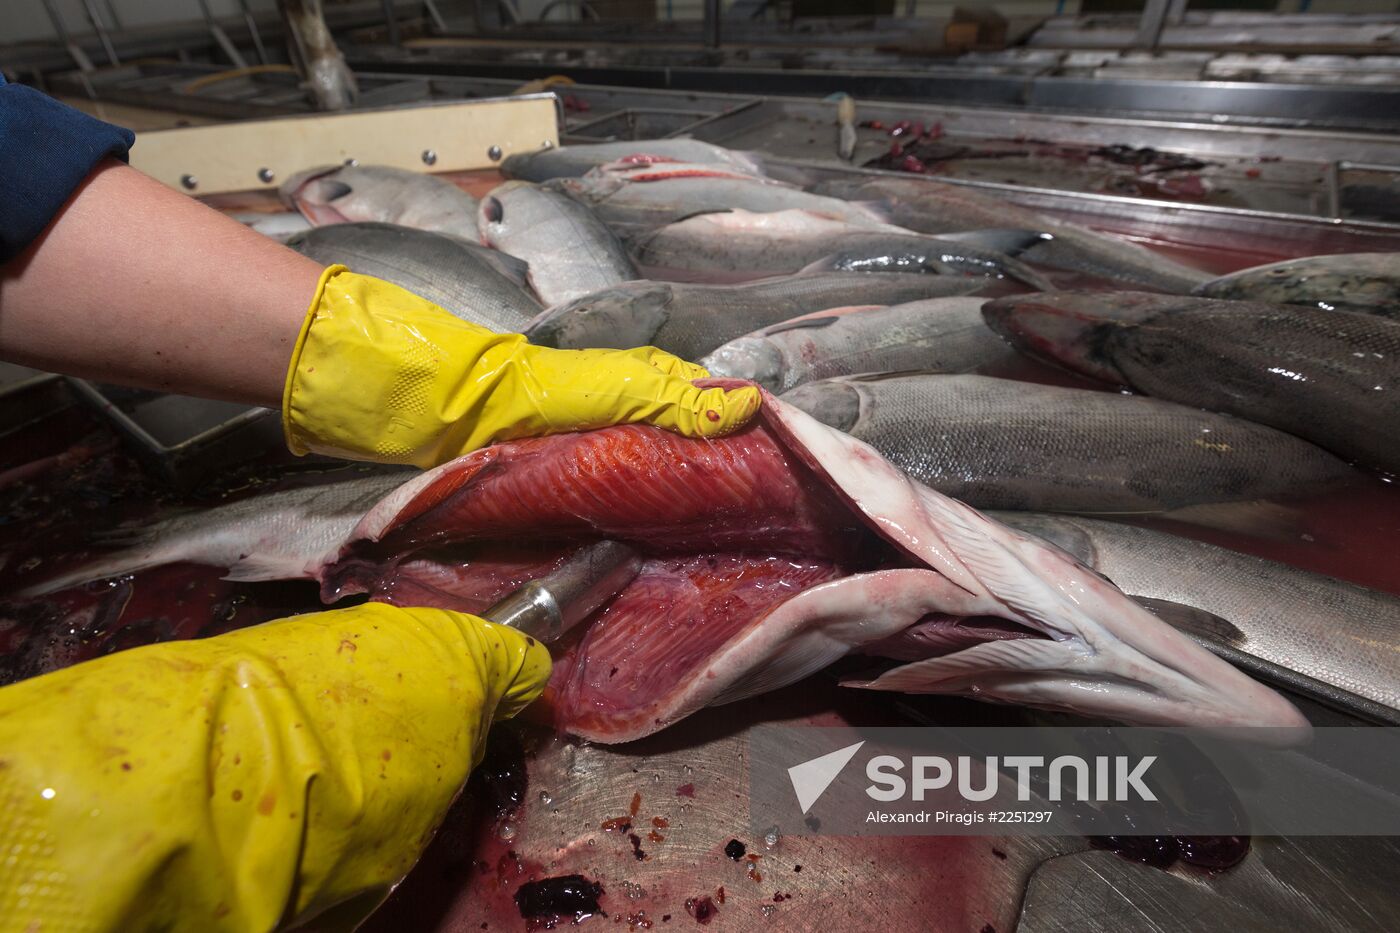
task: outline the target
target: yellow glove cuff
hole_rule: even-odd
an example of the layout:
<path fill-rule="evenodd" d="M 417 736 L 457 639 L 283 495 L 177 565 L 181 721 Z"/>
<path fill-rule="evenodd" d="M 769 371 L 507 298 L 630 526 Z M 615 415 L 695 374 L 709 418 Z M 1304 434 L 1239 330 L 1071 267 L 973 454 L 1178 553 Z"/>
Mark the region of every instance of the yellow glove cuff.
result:
<path fill-rule="evenodd" d="M 400 609 L 373 603 L 350 609 L 304 615 L 207 639 L 136 648 L 4 688 L 0 693 L 0 832 L 10 859 L 0 869 L 0 926 L 17 929 L 110 930 L 269 930 L 329 912 L 350 926 L 375 906 L 414 864 L 482 753 L 490 721 L 512 715 L 542 691 L 551 667 L 546 649 L 512 630 L 443 609 Z"/>
<path fill-rule="evenodd" d="M 334 266 L 324 272 L 292 356 L 283 401 L 284 427 L 289 448 L 300 455 L 309 452 L 431 467 L 498 440 L 602 427 L 618 423 L 645 422 L 696 437 L 716 436 L 736 429 L 752 417 L 761 400 L 756 387 L 729 391 L 697 388 L 689 380 L 705 376 L 705 370 L 656 349 L 563 351 L 532 346 L 519 334 L 498 334 L 463 321 L 395 285 Z"/>

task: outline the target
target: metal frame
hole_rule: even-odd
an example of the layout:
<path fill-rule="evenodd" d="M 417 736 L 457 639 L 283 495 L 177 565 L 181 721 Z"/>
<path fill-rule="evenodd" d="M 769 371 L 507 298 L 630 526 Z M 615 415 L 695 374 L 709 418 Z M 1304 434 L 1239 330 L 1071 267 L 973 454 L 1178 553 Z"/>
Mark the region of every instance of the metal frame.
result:
<path fill-rule="evenodd" d="M 862 99 L 933 101 L 951 105 L 1013 108 L 1052 113 L 1191 119 L 1238 125 L 1300 126 L 1374 130 L 1400 130 L 1400 87 L 1309 85 L 1266 82 L 1198 82 L 1013 74 L 971 74 L 954 66 L 916 71 L 852 71 L 739 67 L 678 63 L 663 66 L 615 65 L 550 61 L 490 60 L 480 53 L 465 57 L 454 50 L 435 47 L 412 52 L 348 47 L 347 62 L 358 72 L 475 77 L 526 80 L 561 73 L 581 84 L 664 90 L 821 97 L 842 91 Z"/>
<path fill-rule="evenodd" d="M 300 116 L 252 122 L 217 124 L 144 133 L 131 155 L 132 165 L 175 188 L 201 194 L 271 188 L 294 172 L 317 165 L 336 164 L 352 159 L 414 170 L 453 171 L 489 168 L 509 154 L 557 145 L 556 99 L 551 93 Z"/>

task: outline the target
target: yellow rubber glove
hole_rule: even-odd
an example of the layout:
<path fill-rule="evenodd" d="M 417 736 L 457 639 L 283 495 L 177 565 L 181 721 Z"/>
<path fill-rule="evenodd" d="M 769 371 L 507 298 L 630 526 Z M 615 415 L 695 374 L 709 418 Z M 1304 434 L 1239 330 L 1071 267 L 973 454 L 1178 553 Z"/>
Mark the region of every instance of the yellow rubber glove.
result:
<path fill-rule="evenodd" d="M 287 443 L 292 451 L 431 467 L 498 440 L 644 422 L 694 437 L 718 436 L 734 430 L 751 418 L 760 404 L 757 388 L 730 390 L 696 388 L 689 380 L 706 376 L 705 370 L 651 347 L 628 350 L 558 350 L 533 346 L 519 334 L 498 334 L 458 319 L 429 302 L 387 282 L 332 266 L 323 275 L 291 360 L 282 406 Z"/>
<path fill-rule="evenodd" d="M 482 752 L 490 722 L 513 715 L 541 691 L 551 666 L 546 649 L 516 632 L 457 612 L 367 605 L 301 616 L 206 639 L 133 649 L 0 689 L 0 929 L 55 931 L 220 930 L 263 931 L 316 918 L 316 928 L 349 929 L 369 913 L 413 865 Z"/>

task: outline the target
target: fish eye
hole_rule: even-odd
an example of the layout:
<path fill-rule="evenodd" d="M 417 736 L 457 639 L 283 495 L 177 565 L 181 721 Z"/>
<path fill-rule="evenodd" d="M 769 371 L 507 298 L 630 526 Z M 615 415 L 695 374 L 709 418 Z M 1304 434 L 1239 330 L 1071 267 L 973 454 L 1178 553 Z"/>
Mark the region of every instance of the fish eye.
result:
<path fill-rule="evenodd" d="M 483 211 L 487 221 L 491 223 L 500 223 L 503 219 L 503 205 L 497 198 L 489 197 L 483 203 Z"/>

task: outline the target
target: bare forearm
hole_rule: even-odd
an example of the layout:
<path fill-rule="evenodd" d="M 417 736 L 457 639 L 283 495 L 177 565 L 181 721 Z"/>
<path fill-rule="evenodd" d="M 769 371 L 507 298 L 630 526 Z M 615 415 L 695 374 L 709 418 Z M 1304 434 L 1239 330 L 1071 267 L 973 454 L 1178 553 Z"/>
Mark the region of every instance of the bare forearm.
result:
<path fill-rule="evenodd" d="M 278 407 L 290 354 L 323 267 L 114 160 L 95 171 L 73 195 L 48 229 L 26 252 L 0 268 L 0 357 L 46 370 L 162 390 Z"/>

